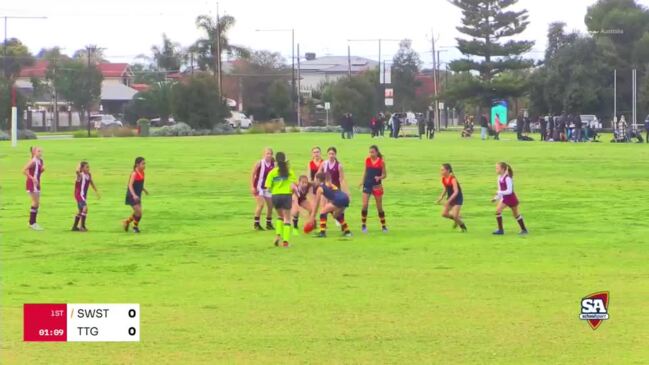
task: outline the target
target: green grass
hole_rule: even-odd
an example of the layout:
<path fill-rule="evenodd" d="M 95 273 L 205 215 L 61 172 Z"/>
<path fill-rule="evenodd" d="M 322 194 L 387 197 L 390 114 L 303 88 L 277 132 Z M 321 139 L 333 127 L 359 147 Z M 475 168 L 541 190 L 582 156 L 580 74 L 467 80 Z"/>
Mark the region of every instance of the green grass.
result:
<path fill-rule="evenodd" d="M 386 182 L 386 211 L 391 233 L 380 235 L 375 211 L 370 210 L 370 235 L 359 234 L 360 195 L 355 188 L 348 218 L 357 236 L 348 241 L 333 236 L 323 242 L 300 236 L 290 250 L 271 248 L 272 234 L 251 232 L 253 203 L 248 184 L 250 169 L 266 145 L 286 152 L 298 173 L 305 169 L 312 145 L 337 146 L 352 186 L 357 185 L 370 141 L 366 135 L 351 141 L 340 141 L 337 135 L 296 134 L 182 138 L 108 139 L 42 141 L 46 166 L 40 222 L 47 230 L 42 233 L 27 231 L 28 202 L 20 169 L 28 159 L 28 141 L 13 150 L 8 143 L 0 143 L 1 315 L 0 364 L 141 364 L 288 363 L 585 364 L 645 364 L 649 358 L 648 338 L 649 296 L 648 233 L 649 147 L 644 145 L 580 144 L 551 144 L 460 140 L 457 133 L 446 133 L 433 142 L 410 139 L 379 141 L 388 165 L 389 178 Z M 82 343 L 54 344 L 22 342 L 22 303 L 141 303 L 141 343 Z M 489 202 L 495 191 L 494 163 L 507 159 L 516 169 L 516 186 L 531 235 L 520 239 L 511 215 L 504 217 L 508 236 L 493 238 L 494 208 Z M 144 199 L 143 233 L 138 236 L 121 232 L 120 221 L 130 213 L 123 201 L 128 173 L 137 154 L 148 158 L 147 187 L 152 194 Z M 437 170 L 442 162 L 452 162 L 465 193 L 464 215 L 471 232 L 465 235 L 454 232 L 434 202 L 441 189 Z M 86 158 L 104 198 L 90 197 L 89 234 L 68 233 L 76 207 L 72 197 L 75 165 Z M 596 332 L 578 318 L 580 297 L 599 290 L 611 291 L 610 318 Z"/>

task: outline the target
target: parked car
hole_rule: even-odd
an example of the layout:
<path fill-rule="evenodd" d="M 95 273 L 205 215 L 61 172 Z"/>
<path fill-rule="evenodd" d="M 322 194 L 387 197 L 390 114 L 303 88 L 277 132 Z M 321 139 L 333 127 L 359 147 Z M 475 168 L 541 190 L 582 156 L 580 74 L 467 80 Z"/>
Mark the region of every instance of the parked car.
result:
<path fill-rule="evenodd" d="M 151 126 L 156 127 L 168 126 L 176 124 L 176 122 L 173 117 L 168 118 L 167 122 L 163 122 L 160 117 L 151 119 Z"/>
<path fill-rule="evenodd" d="M 246 129 L 250 128 L 252 124 L 252 120 L 248 118 L 245 114 L 236 111 L 232 111 L 230 117 L 225 119 L 227 120 L 226 121 L 231 127 L 235 128 L 239 128 Z"/>
<path fill-rule="evenodd" d="M 95 114 L 90 116 L 90 121 L 94 126 L 95 129 L 99 129 L 116 128 L 123 127 L 123 123 L 117 119 L 113 115 L 107 114 Z"/>

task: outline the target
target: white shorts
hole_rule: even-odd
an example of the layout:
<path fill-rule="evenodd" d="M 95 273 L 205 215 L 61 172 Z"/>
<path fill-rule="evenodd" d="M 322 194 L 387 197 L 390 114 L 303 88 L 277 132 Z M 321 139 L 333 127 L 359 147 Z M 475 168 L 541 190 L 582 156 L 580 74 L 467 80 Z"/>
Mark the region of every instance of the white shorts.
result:
<path fill-rule="evenodd" d="M 261 189 L 259 190 L 258 191 L 258 196 L 261 197 L 269 199 L 272 198 L 272 195 L 269 190 L 265 189 Z"/>

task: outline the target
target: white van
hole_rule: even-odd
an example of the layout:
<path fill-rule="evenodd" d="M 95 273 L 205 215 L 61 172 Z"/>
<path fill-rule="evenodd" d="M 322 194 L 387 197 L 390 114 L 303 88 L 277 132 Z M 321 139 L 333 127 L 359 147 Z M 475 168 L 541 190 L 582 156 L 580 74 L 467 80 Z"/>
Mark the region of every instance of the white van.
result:
<path fill-rule="evenodd" d="M 232 127 L 234 128 L 238 128 L 247 129 L 251 127 L 252 123 L 252 121 L 244 114 L 240 112 L 236 111 L 232 111 L 230 117 L 226 118 L 226 122 Z"/>

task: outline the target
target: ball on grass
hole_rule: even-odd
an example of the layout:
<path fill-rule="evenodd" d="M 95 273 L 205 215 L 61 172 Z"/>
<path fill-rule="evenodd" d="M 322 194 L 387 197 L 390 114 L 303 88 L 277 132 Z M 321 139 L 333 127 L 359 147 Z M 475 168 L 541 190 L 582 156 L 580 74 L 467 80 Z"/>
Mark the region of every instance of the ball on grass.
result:
<path fill-rule="evenodd" d="M 304 233 L 308 234 L 312 232 L 315 228 L 315 221 L 308 221 L 304 226 Z"/>

